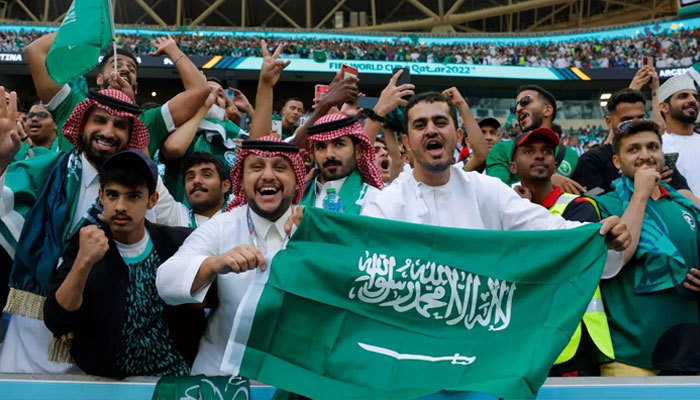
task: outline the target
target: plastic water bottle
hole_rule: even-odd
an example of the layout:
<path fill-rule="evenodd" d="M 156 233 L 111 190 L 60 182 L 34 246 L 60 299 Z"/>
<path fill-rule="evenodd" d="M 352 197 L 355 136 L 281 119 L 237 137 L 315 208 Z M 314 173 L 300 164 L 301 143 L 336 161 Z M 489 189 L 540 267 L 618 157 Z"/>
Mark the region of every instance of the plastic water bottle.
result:
<path fill-rule="evenodd" d="M 333 211 L 337 211 L 342 212 L 342 201 L 336 192 L 336 188 L 328 188 L 326 196 L 323 201 L 323 208 L 327 210 Z"/>

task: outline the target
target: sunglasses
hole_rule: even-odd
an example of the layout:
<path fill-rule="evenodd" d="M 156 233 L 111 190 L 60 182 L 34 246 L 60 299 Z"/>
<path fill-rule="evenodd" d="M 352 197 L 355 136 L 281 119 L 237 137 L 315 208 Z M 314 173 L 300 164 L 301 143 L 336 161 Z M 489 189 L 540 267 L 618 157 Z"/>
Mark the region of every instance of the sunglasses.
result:
<path fill-rule="evenodd" d="M 31 112 L 29 112 L 25 114 L 26 121 L 36 117 L 38 120 L 42 120 L 49 117 L 50 115 L 49 113 L 45 112 L 35 112 L 37 113 Z"/>
<path fill-rule="evenodd" d="M 647 119 L 641 118 L 637 118 L 639 119 L 633 119 L 627 120 L 622 122 L 617 125 L 617 134 L 621 134 L 629 128 L 632 124 L 633 123 L 639 121 L 654 122 L 654 121 Z"/>
<path fill-rule="evenodd" d="M 525 107 L 530 104 L 534 100 L 532 96 L 528 95 L 526 95 L 519 100 L 514 103 L 510 106 L 510 112 L 515 115 L 517 108 L 518 104 L 519 105 L 524 108 Z"/>

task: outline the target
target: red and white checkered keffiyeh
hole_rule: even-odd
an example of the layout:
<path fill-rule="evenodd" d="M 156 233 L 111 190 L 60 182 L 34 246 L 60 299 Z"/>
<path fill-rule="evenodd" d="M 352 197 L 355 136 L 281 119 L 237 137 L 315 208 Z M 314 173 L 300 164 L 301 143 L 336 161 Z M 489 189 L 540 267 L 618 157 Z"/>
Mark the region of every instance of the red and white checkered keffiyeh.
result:
<path fill-rule="evenodd" d="M 149 140 L 149 136 L 148 131 L 144 123 L 139 119 L 137 114 L 133 114 L 125 111 L 115 109 L 100 103 L 93 99 L 87 98 L 77 104 L 63 126 L 63 134 L 75 147 L 78 151 L 82 151 L 83 147 L 81 136 L 81 132 L 85 125 L 85 120 L 87 112 L 94 106 L 98 107 L 113 116 L 132 118 L 132 129 L 130 133 L 129 141 L 126 148 L 131 149 L 143 150 L 147 147 Z M 132 100 L 122 92 L 115 89 L 109 88 L 100 90 L 99 93 L 127 103 L 134 104 Z"/>
<path fill-rule="evenodd" d="M 309 151 L 313 154 L 313 144 L 316 142 L 322 142 L 329 141 L 344 136 L 354 136 L 359 140 L 360 154 L 357 160 L 357 166 L 362 177 L 368 184 L 382 190 L 384 185 L 380 173 L 375 164 L 375 154 L 373 146 L 360 124 L 355 122 L 350 125 L 342 128 L 316 134 L 310 135 L 308 140 L 310 144 Z M 318 119 L 313 125 L 315 126 L 348 118 L 345 114 L 335 113 L 333 114 L 328 114 Z"/>
<path fill-rule="evenodd" d="M 225 209 L 225 213 L 236 207 L 246 204 L 247 200 L 245 193 L 243 179 L 243 173 L 244 161 L 247 156 L 251 154 L 255 154 L 264 157 L 269 157 L 282 156 L 288 159 L 292 166 L 295 175 L 296 185 L 295 195 L 293 200 L 293 204 L 298 204 L 301 200 L 303 195 L 306 171 L 303 161 L 298 152 L 266 151 L 255 149 L 242 149 L 239 153 L 231 170 L 230 176 L 232 184 L 232 191 L 234 198 Z M 280 138 L 273 136 L 266 136 L 257 140 L 285 143 Z"/>

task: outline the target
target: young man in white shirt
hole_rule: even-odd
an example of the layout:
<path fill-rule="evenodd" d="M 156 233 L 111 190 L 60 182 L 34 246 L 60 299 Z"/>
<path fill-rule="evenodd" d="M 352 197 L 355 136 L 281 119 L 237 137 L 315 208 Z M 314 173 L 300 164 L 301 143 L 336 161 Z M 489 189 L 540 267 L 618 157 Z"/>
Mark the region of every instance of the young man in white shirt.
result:
<path fill-rule="evenodd" d="M 291 214 L 291 206 L 302 199 L 305 169 L 297 147 L 274 137 L 268 136 L 260 139 L 245 142 L 231 172 L 234 200 L 223 214 L 216 216 L 196 229 L 174 256 L 159 267 L 156 283 L 159 294 L 168 305 L 203 302 L 214 282 L 220 305 L 209 317 L 192 370 L 192 374 L 227 375 L 219 369 L 237 308 L 254 274 L 255 267 L 266 268 L 265 256 L 273 254 L 282 248 L 285 239 L 284 224 Z"/>
<path fill-rule="evenodd" d="M 200 152 L 195 152 L 185 158 L 183 163 L 185 195 L 188 205 L 176 201 L 169 193 L 162 197 L 154 208 L 156 216 L 156 222 L 164 225 L 196 228 L 214 216 L 222 212 L 226 204 L 226 196 L 231 186 L 226 168 L 221 161 L 210 153 Z M 163 187 L 159 187 L 159 193 L 168 190 Z"/>
<path fill-rule="evenodd" d="M 663 137 L 663 153 L 678 153 L 679 155 L 676 166 L 679 171 L 687 180 L 691 191 L 696 194 L 700 192 L 700 135 L 694 132 L 695 122 L 698 117 L 699 106 L 698 95 L 693 78 L 688 75 L 679 75 L 668 80 L 658 88 L 658 96 L 659 106 L 664 116 L 666 124 L 666 133 Z"/>
<path fill-rule="evenodd" d="M 468 229 L 503 230 L 536 230 L 567 229 L 581 225 L 577 222 L 567 221 L 560 217 L 552 215 L 544 208 L 519 197 L 514 191 L 497 179 L 473 172 L 467 173 L 452 165 L 454 149 L 461 138 L 454 107 L 449 99 L 435 91 L 414 96 L 406 107 L 404 123 L 407 134 L 403 141 L 415 158 L 413 174 L 406 179 L 400 179 L 379 193 L 364 206 L 361 215 L 414 223 Z M 609 256 L 603 276 L 614 276 L 622 266 L 622 256 L 620 252 L 630 244 L 630 236 L 625 224 L 617 217 L 611 217 L 604 220 L 600 233 L 607 236 L 609 245 L 614 251 Z M 300 223 L 304 211 L 299 207 L 286 225 L 287 231 L 291 231 L 292 225 Z"/>

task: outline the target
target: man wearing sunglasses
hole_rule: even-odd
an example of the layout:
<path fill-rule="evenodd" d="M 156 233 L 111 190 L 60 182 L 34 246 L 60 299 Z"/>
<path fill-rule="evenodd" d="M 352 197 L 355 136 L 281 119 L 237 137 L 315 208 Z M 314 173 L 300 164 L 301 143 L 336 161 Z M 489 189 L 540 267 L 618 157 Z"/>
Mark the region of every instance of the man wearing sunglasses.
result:
<path fill-rule="evenodd" d="M 44 148 L 53 151 L 58 151 L 58 143 L 56 125 L 50 112 L 39 102 L 36 102 L 25 115 L 24 125 L 27 136 L 31 141 L 36 152 L 39 148 Z"/>
<path fill-rule="evenodd" d="M 700 315 L 697 295 L 700 290 L 699 252 L 700 248 L 699 226 L 700 209 L 677 191 L 661 181 L 661 173 L 664 163 L 660 128 L 653 120 L 637 119 L 620 126 L 613 139 L 614 156 L 613 161 L 622 172 L 622 177 L 612 183 L 614 190 L 596 198 L 603 217 L 617 215 L 626 223 L 632 238 L 632 243 L 623 253 L 625 266 L 614 278 L 601 281 L 600 287 L 605 301 L 614 349 L 614 362 L 604 365 L 601 372 L 605 376 L 646 376 L 664 373 L 700 373 L 700 350 L 697 345 L 697 338 L 700 331 Z"/>
<path fill-rule="evenodd" d="M 548 91 L 536 85 L 525 85 L 517 89 L 516 101 L 511 107 L 511 111 L 516 117 L 516 122 L 521 132 L 525 133 L 541 127 L 552 129 L 553 121 L 556 117 L 557 106 L 555 97 Z M 558 165 L 556 173 L 552 177 L 553 183 L 569 193 L 582 194 L 585 189 L 570 178 L 573 174 L 578 163 L 578 154 L 572 149 L 560 144 L 557 148 L 555 157 Z M 506 141 L 495 144 L 489 153 L 486 164 L 486 174 L 498 178 L 508 185 L 512 185 L 520 180 L 518 176 L 510 171 L 509 166 L 512 160 L 511 156 L 513 147 L 513 141 Z"/>

